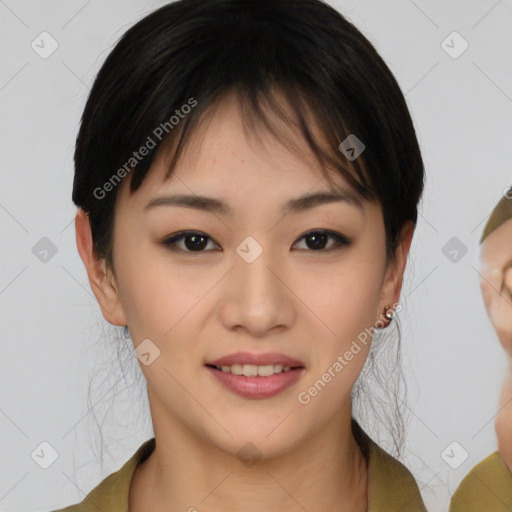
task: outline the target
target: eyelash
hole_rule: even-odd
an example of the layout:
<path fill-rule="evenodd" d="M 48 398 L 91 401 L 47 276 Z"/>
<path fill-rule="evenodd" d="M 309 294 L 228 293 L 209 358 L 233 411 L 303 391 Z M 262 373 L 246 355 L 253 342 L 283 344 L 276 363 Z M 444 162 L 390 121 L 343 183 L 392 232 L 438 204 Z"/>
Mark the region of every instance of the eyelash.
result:
<path fill-rule="evenodd" d="M 335 246 L 325 249 L 320 249 L 316 250 L 312 249 L 299 249 L 302 251 L 317 253 L 324 253 L 339 250 L 352 244 L 352 240 L 339 233 L 327 230 L 314 230 L 306 233 L 300 237 L 296 243 L 313 235 L 326 235 L 331 238 L 335 239 Z M 193 251 L 176 247 L 176 243 L 190 236 L 196 236 L 209 239 L 215 243 L 211 237 L 200 231 L 182 231 L 171 236 L 161 242 L 163 246 L 174 252 L 180 252 L 192 254 L 198 254 L 209 251 L 202 250 Z"/>

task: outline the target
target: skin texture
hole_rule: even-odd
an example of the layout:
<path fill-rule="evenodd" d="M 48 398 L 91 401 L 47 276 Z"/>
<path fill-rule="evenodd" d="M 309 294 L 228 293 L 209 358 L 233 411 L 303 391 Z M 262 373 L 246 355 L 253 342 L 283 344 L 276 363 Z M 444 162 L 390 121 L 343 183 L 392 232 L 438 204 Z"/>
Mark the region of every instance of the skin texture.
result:
<path fill-rule="evenodd" d="M 507 373 L 503 382 L 499 402 L 499 413 L 496 419 L 495 426 L 498 439 L 498 450 L 508 468 L 512 471 L 512 218 L 503 223 L 484 240 L 481 253 L 482 267 L 481 289 L 486 309 L 501 344 L 507 353 L 508 363 Z"/>
<path fill-rule="evenodd" d="M 381 318 L 385 306 L 398 303 L 407 256 L 413 233 L 413 223 L 406 224 L 395 262 L 386 266 L 384 223 L 379 203 L 365 203 L 364 210 L 344 202 L 327 203 L 297 214 L 283 215 L 281 208 L 288 199 L 329 188 L 311 156 L 303 160 L 263 132 L 259 139 L 244 131 L 236 98 L 228 95 L 198 129 L 169 181 L 162 179 L 170 153 L 160 152 L 141 188 L 130 198 L 124 179 L 116 207 L 114 235 L 115 278 L 93 253 L 89 222 L 80 210 L 76 217 L 77 245 L 105 319 L 115 325 L 128 325 L 135 346 L 148 337 L 162 351 L 150 366 L 140 365 L 146 380 L 157 448 L 135 472 L 130 491 L 130 510 L 192 510 L 191 506 L 203 511 L 297 511 L 302 506 L 310 512 L 329 510 L 364 511 L 367 506 L 367 466 L 350 430 L 351 408 L 350 391 L 362 368 L 369 349 L 368 343 L 307 406 L 298 402 L 297 394 L 308 389 L 349 347 L 358 334 Z M 206 362 L 237 351 L 280 352 L 303 361 L 306 368 L 298 383 L 271 399 L 249 399 L 234 394 L 218 383 L 204 367 Z M 170 193 L 199 194 L 223 199 L 235 210 L 232 217 L 179 207 L 160 206 L 145 212 L 143 207 L 154 197 Z M 177 252 L 163 246 L 161 241 L 184 229 L 208 234 L 208 247 L 200 253 Z M 315 249 L 303 236 L 314 229 L 329 229 L 353 239 L 353 244 L 333 251 Z M 252 236 L 264 250 L 252 264 L 246 263 L 235 250 L 247 236 Z M 257 447 L 262 459 L 249 468 L 236 455 L 248 441 Z M 305 151 L 306 144 L 295 131 L 289 135 Z M 336 245 L 334 238 L 327 240 L 328 247 Z M 183 238 L 177 245 L 186 250 Z"/>

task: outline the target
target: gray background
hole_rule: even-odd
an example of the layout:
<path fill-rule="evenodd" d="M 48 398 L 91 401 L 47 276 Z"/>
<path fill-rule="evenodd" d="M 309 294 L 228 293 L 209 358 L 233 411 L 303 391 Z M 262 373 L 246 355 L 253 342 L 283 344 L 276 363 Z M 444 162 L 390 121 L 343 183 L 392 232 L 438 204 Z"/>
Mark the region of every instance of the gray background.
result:
<path fill-rule="evenodd" d="M 152 433 L 135 364 L 124 381 L 116 365 L 115 353 L 104 345 L 116 332 L 107 328 L 92 293 L 76 247 L 73 221 L 75 208 L 71 201 L 73 171 L 72 156 L 79 119 L 91 84 L 103 60 L 122 33 L 145 14 L 164 3 L 160 1 L 127 0 L 120 2 L 92 0 L 44 1 L 0 0 L 0 147 L 1 151 L 0 196 L 0 334 L 1 338 L 0 379 L 0 510 L 5 511 L 46 511 L 80 501 L 101 479 L 119 468 Z M 407 0 L 367 1 L 330 1 L 373 42 L 397 78 L 410 106 L 426 164 L 427 184 L 402 292 L 403 355 L 409 393 L 409 424 L 407 445 L 403 459 L 418 480 L 429 511 L 446 511 L 450 495 L 472 466 L 496 449 L 494 423 L 501 381 L 505 370 L 505 357 L 486 315 L 478 284 L 478 240 L 488 215 L 512 179 L 512 57 L 512 0 L 446 1 Z M 93 411 L 101 416 L 110 410 L 102 427 L 109 450 L 101 467 L 97 462 L 99 439 L 94 430 Z M 45 470 L 30 455 L 45 441 L 55 449 L 59 457 Z M 442 251 L 452 237 L 468 251 L 452 262 Z M 51 49 L 51 40 L 40 33 L 48 32 L 59 45 L 54 53 L 44 59 L 30 46 L 34 40 L 40 51 Z M 87 389 L 93 374 L 97 388 L 92 403 L 87 403 Z M 54 246 L 44 263 L 34 248 Z M 441 453 L 454 441 L 459 444 L 447 451 L 456 470 L 446 463 Z M 459 56 L 463 41 L 452 36 L 442 43 L 455 30 L 470 46 Z M 468 459 L 461 463 L 462 448 L 468 452 Z"/>

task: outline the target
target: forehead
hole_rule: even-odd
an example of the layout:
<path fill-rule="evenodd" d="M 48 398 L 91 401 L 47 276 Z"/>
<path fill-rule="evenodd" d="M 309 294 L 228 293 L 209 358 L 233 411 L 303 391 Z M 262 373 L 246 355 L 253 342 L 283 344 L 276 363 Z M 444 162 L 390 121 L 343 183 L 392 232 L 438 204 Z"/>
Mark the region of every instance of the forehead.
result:
<path fill-rule="evenodd" d="M 360 197 L 338 170 L 329 170 L 329 181 L 323 174 L 318 162 L 299 130 L 274 116 L 272 121 L 280 139 L 257 123 L 245 123 L 238 98 L 235 94 L 229 94 L 205 112 L 192 133 L 171 176 L 166 178 L 169 163 L 175 150 L 175 142 L 161 147 L 141 187 L 141 196 L 171 188 L 190 193 L 203 193 L 207 191 L 220 191 L 229 196 L 246 193 L 263 193 L 270 196 L 287 191 L 291 194 L 311 189 L 331 190 L 342 191 L 363 203 Z M 318 129 L 314 125 L 309 128 L 318 136 Z"/>

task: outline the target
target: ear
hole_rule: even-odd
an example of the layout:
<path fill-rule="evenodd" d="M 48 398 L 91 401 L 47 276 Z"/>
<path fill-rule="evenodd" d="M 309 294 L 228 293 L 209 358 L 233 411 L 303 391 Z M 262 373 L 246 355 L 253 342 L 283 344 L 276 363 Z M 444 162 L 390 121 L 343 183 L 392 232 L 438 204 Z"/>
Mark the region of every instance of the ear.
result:
<path fill-rule="evenodd" d="M 395 260 L 389 263 L 385 273 L 382 286 L 381 297 L 379 304 L 378 318 L 382 319 L 382 315 L 386 306 L 392 307 L 399 302 L 400 295 L 407 258 L 410 248 L 415 227 L 413 221 L 408 221 L 403 226 L 399 236 L 400 241 L 395 254 Z"/>
<path fill-rule="evenodd" d="M 91 288 L 100 306 L 104 318 L 110 323 L 114 325 L 123 326 L 127 324 L 114 277 L 109 269 L 106 268 L 106 263 L 104 258 L 98 258 L 93 248 L 91 228 L 88 215 L 80 208 L 76 214 L 75 221 L 76 241 L 79 254 L 85 266 L 88 276 Z"/>

